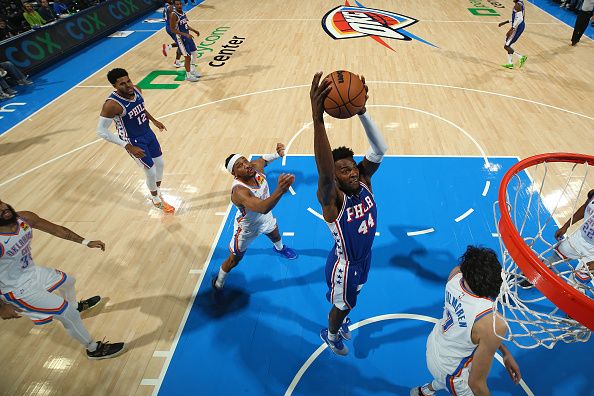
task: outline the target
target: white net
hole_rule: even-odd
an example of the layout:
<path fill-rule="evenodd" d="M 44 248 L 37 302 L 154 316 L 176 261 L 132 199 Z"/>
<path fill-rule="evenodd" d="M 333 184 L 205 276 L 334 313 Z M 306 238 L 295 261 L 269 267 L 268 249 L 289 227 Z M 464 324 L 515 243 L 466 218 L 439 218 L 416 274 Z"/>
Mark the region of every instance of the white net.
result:
<path fill-rule="evenodd" d="M 506 205 L 514 227 L 532 253 L 558 277 L 590 298 L 594 298 L 594 278 L 586 263 L 593 260 L 594 245 L 587 245 L 594 233 L 594 219 L 592 214 L 574 222 L 571 217 L 588 199 L 588 192 L 594 188 L 594 171 L 591 165 L 566 162 L 542 162 L 514 175 L 506 186 Z M 505 320 L 508 326 L 508 332 L 505 339 L 513 342 L 521 348 L 534 348 L 541 346 L 551 349 L 558 342 L 587 342 L 590 337 L 590 330 L 564 313 L 537 289 L 523 273 L 500 237 L 503 283 L 498 297 L 495 302 L 497 315 Z M 562 240 L 557 240 L 555 233 L 568 219 L 571 225 Z M 499 228 L 499 205 L 497 201 L 494 206 L 495 221 Z"/>

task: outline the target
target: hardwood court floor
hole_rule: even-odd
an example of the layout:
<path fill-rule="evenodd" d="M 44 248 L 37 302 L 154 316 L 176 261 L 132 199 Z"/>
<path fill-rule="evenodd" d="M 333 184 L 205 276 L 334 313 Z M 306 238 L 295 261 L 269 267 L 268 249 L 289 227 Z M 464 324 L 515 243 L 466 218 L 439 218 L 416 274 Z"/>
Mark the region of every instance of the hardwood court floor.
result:
<path fill-rule="evenodd" d="M 85 317 L 85 323 L 95 338 L 128 342 L 128 352 L 115 360 L 88 362 L 79 345 L 69 338 L 58 323 L 35 328 L 27 319 L 2 322 L 0 392 L 7 395 L 151 394 L 153 387 L 140 381 L 160 377 L 165 357 L 153 356 L 155 351 L 169 351 L 195 286 L 203 275 L 189 271 L 203 269 L 220 224 L 229 203 L 230 176 L 221 169 L 225 157 L 232 152 L 255 153 L 271 152 L 276 142 L 288 142 L 311 118 L 308 90 L 313 72 L 346 69 L 366 76 L 370 88 L 369 111 L 384 132 L 392 154 L 421 155 L 481 155 L 479 147 L 488 155 L 512 155 L 522 157 L 549 151 L 594 153 L 594 69 L 594 43 L 585 37 L 577 47 L 568 46 L 571 29 L 527 2 L 527 29 L 514 48 L 530 57 L 522 70 L 503 70 L 505 28 L 498 28 L 496 23 L 510 17 L 512 2 L 505 0 L 501 18 L 472 16 L 469 1 L 369 1 L 365 5 L 403 14 L 421 20 L 405 30 L 429 42 L 385 40 L 395 51 L 387 49 L 369 37 L 333 41 L 319 25 L 324 14 L 341 3 L 316 0 L 297 1 L 209 0 L 189 13 L 191 25 L 199 29 L 203 40 L 219 27 L 229 27 L 200 60 L 201 82 L 183 83 L 175 90 L 144 90 L 148 110 L 167 125 L 168 131 L 159 135 L 165 158 L 164 193 L 178 209 L 175 216 L 163 216 L 149 206 L 143 174 L 120 148 L 97 140 L 94 131 L 101 106 L 111 89 L 104 76 L 111 67 L 125 67 L 136 83 L 155 70 L 170 70 L 171 57 L 166 61 L 160 53 L 160 44 L 169 40 L 164 31 L 154 35 L 0 139 L 1 198 L 19 210 L 32 210 L 91 239 L 102 239 L 108 246 L 104 254 L 36 232 L 33 247 L 37 264 L 59 268 L 76 277 L 79 298 L 96 294 L 106 297 L 107 305 Z M 330 120 L 330 142 L 349 145 L 359 154 L 368 147 L 358 120 Z M 214 55 L 235 36 L 245 39 L 222 67 L 208 66 Z M 290 147 L 292 153 L 313 153 L 311 128 L 305 128 Z M 57 160 L 11 181 L 14 177 L 60 156 Z M 165 76 L 156 82 L 171 82 Z"/>

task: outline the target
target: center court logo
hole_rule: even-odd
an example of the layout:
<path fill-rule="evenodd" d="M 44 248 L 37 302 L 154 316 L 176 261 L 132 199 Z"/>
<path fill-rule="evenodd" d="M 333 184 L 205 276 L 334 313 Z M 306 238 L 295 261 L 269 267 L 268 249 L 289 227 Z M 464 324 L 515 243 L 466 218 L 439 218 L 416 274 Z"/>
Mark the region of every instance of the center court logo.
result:
<path fill-rule="evenodd" d="M 380 10 L 366 7 L 357 1 L 355 1 L 357 6 L 351 6 L 348 0 L 346 0 L 345 5 L 336 7 L 325 15 L 322 20 L 322 26 L 328 35 L 336 40 L 365 37 L 370 37 L 383 46 L 393 51 L 393 49 L 383 38 L 406 41 L 417 40 L 429 45 L 436 46 L 404 30 L 403 29 L 418 22 L 418 20 L 407 16 L 388 11 Z"/>

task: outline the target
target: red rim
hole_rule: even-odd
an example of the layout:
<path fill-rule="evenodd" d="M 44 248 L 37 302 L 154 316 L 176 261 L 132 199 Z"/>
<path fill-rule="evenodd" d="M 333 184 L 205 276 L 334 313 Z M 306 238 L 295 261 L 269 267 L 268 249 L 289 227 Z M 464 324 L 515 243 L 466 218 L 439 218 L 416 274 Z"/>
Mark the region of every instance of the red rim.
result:
<path fill-rule="evenodd" d="M 529 167 L 545 162 L 556 162 L 587 163 L 594 167 L 594 156 L 581 154 L 563 153 L 548 153 L 533 156 L 521 161 L 510 168 L 503 177 L 500 187 L 498 196 L 501 215 L 499 222 L 499 231 L 502 239 L 510 255 L 531 282 L 536 286 L 538 290 L 569 316 L 594 332 L 594 301 L 575 289 L 555 274 L 545 265 L 538 258 L 526 244 L 514 225 L 506 205 L 507 187 L 509 182 L 514 175 Z"/>

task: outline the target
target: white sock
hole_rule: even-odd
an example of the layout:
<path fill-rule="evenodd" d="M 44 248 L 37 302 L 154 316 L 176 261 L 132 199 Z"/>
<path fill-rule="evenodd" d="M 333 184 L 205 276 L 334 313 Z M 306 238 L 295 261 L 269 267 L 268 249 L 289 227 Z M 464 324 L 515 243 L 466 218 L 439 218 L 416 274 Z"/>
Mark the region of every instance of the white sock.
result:
<path fill-rule="evenodd" d="M 513 54 L 508 54 L 508 64 L 512 64 L 513 62 Z"/>
<path fill-rule="evenodd" d="M 224 285 L 225 280 L 228 274 L 228 272 L 225 272 L 221 267 L 218 274 L 217 279 L 215 284 L 217 288 L 222 288 Z"/>
<path fill-rule="evenodd" d="M 156 196 L 151 195 L 151 199 L 154 204 L 158 204 L 162 202 L 160 198 L 159 194 Z"/>
<path fill-rule="evenodd" d="M 282 237 L 279 241 L 275 242 L 273 242 L 273 243 L 275 247 L 278 251 L 282 250 L 284 246 L 282 241 Z"/>
<path fill-rule="evenodd" d="M 192 77 L 191 70 L 190 72 L 186 72 L 186 77 Z"/>
<path fill-rule="evenodd" d="M 336 341 L 337 337 L 337 334 L 334 334 L 328 331 L 328 339 L 331 341 Z"/>
<path fill-rule="evenodd" d="M 516 52 L 514 53 L 518 58 L 518 59 L 522 57 L 522 55 Z"/>
<path fill-rule="evenodd" d="M 171 50 L 172 48 L 171 44 L 167 44 L 166 46 L 167 50 Z"/>

